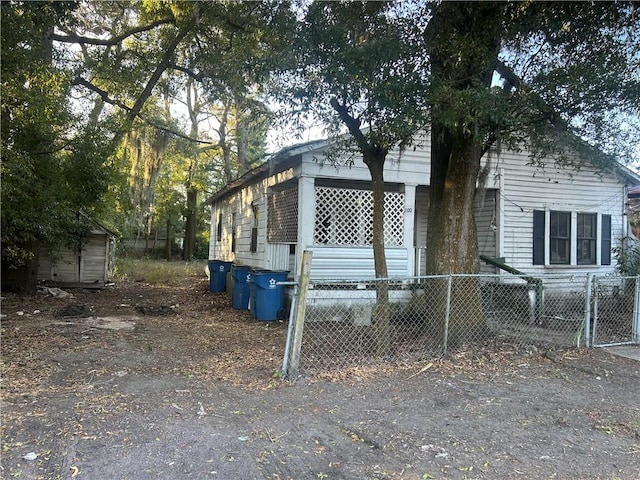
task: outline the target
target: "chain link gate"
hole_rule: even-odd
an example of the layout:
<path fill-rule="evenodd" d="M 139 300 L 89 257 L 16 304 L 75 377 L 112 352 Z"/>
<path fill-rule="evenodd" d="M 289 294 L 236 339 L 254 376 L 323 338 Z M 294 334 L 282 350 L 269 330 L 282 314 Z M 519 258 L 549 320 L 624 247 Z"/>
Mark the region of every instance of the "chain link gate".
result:
<path fill-rule="evenodd" d="M 595 347 L 602 347 L 633 344 L 640 344 L 640 281 L 640 277 L 600 276 L 594 278 L 592 294 L 592 328 L 591 345 Z"/>

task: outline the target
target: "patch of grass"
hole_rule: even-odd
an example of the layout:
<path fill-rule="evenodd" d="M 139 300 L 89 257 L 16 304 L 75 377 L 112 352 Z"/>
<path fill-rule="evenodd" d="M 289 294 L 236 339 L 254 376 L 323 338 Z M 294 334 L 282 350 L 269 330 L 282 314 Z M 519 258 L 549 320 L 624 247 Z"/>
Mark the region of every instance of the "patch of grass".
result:
<path fill-rule="evenodd" d="M 205 276 L 205 267 L 207 264 L 207 260 L 196 260 L 188 262 L 182 261 L 173 261 L 169 262 L 165 260 L 122 258 L 117 258 L 115 267 L 114 276 L 115 280 L 125 280 L 138 281 L 156 285 L 170 285 L 183 278 L 197 276 Z"/>

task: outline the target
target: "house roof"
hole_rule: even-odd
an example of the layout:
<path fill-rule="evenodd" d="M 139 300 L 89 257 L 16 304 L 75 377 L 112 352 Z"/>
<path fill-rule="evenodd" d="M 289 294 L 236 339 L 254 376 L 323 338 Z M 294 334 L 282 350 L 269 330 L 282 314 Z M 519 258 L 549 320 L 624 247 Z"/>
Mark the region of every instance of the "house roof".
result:
<path fill-rule="evenodd" d="M 627 167 L 621 164 L 617 164 L 617 170 L 622 176 L 625 180 L 629 186 L 628 194 L 629 192 L 630 194 L 632 189 L 637 189 L 637 193 L 640 193 L 640 175 L 634 171 Z"/>
<path fill-rule="evenodd" d="M 223 187 L 212 195 L 206 202 L 210 204 L 239 190 L 245 185 L 268 177 L 273 174 L 287 169 L 301 161 L 302 154 L 319 149 L 329 142 L 325 139 L 298 144 L 284 148 L 277 152 L 266 157 L 264 162 L 236 179 L 228 183 Z"/>
<path fill-rule="evenodd" d="M 320 139 L 283 148 L 277 152 L 267 156 L 264 162 L 236 179 L 228 183 L 209 198 L 206 203 L 212 204 L 216 201 L 229 195 L 239 190 L 249 183 L 257 181 L 284 170 L 293 166 L 301 161 L 302 154 L 319 149 L 326 146 L 330 141 L 327 139 Z M 612 169 L 612 173 L 621 177 L 629 187 L 628 192 L 631 195 L 633 193 L 636 198 L 640 198 L 640 174 L 620 163 L 616 162 Z"/>

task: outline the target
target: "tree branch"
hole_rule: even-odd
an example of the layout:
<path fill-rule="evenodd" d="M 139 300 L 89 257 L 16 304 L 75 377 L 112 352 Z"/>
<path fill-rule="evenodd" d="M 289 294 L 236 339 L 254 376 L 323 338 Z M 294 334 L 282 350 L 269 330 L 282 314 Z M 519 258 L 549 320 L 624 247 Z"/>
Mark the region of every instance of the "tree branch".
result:
<path fill-rule="evenodd" d="M 335 97 L 330 99 L 330 104 L 338 114 L 340 118 L 347 127 L 347 128 L 356 141 L 362 152 L 370 149 L 369 145 L 364 135 L 360 129 L 360 121 L 349 114 L 347 107 L 340 103 Z"/>
<path fill-rule="evenodd" d="M 131 121 L 135 116 L 138 116 L 144 104 L 151 94 L 153 89 L 159 80 L 162 74 L 166 71 L 170 64 L 170 60 L 181 41 L 187 36 L 190 31 L 198 22 L 198 15 L 196 14 L 178 33 L 176 36 L 166 48 L 164 55 L 149 79 L 146 85 L 128 115 L 128 117 Z"/>
<path fill-rule="evenodd" d="M 75 34 L 60 35 L 55 33 L 51 35 L 51 39 L 57 41 L 64 43 L 75 43 L 108 46 L 117 45 L 130 36 L 143 32 L 151 30 L 159 25 L 168 24 L 175 24 L 175 20 L 172 18 L 166 18 L 157 20 L 147 25 L 137 27 L 112 38 L 102 39 L 87 37 Z"/>
<path fill-rule="evenodd" d="M 496 70 L 512 87 L 516 89 L 532 95 L 536 103 L 537 108 L 543 117 L 542 119 L 547 121 L 556 128 L 566 131 L 570 130 L 567 122 L 563 120 L 553 107 L 549 105 L 525 83 L 520 78 L 510 67 L 500 60 L 498 60 L 496 66 Z"/>
<path fill-rule="evenodd" d="M 72 82 L 73 85 L 82 86 L 98 94 L 104 102 L 118 107 L 130 113 L 131 113 L 133 109 L 122 102 L 111 98 L 108 93 L 83 78 L 77 77 Z M 152 127 L 191 142 L 209 145 L 211 146 L 204 149 L 216 148 L 218 142 L 207 141 L 194 138 L 177 131 L 157 124 L 150 120 L 140 113 L 138 112 L 135 117 L 139 118 L 147 124 Z"/>
<path fill-rule="evenodd" d="M 200 73 L 197 73 L 192 70 L 174 63 L 169 63 L 169 67 L 175 70 L 183 73 L 194 80 L 198 82 L 202 82 L 205 78 L 204 74 Z"/>

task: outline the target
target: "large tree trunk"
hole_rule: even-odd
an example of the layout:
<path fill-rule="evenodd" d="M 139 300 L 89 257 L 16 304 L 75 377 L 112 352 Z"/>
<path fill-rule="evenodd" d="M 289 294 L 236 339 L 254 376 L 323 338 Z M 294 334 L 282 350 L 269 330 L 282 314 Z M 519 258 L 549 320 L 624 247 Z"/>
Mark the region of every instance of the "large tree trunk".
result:
<path fill-rule="evenodd" d="M 432 146 L 429 212 L 427 271 L 431 274 L 466 273 L 477 273 L 479 269 L 479 262 L 476 227 L 474 217 L 474 200 L 476 188 L 476 181 L 480 168 L 481 145 L 471 136 L 454 135 L 444 127 L 433 125 L 432 130 Z"/>
<path fill-rule="evenodd" d="M 455 135 L 445 128 L 437 126 L 432 129 L 432 163 L 429 212 L 427 273 L 434 274 L 478 273 L 480 268 L 474 210 L 475 185 L 480 169 L 481 145 L 473 136 Z M 439 329 L 447 340 L 445 347 L 454 347 L 464 342 L 481 339 L 485 334 L 485 324 L 481 301 L 480 283 L 477 277 L 453 277 L 450 290 L 446 284 L 438 279 L 431 282 L 429 286 L 433 311 L 437 317 L 435 322 L 448 320 L 448 326 Z"/>
<path fill-rule="evenodd" d="M 427 273 L 434 274 L 478 273 L 480 268 L 474 212 L 474 199 L 485 138 L 492 133 L 484 122 L 484 118 L 490 118 L 482 101 L 476 105 L 472 99 L 488 95 L 500 45 L 502 12 L 500 2 L 443 2 L 437 8 L 426 32 L 429 41 L 434 99 L 432 106 L 430 201 L 429 208 Z M 452 346 L 467 340 L 475 340 L 486 331 L 481 302 L 480 284 L 477 278 L 453 278 L 450 292 L 441 281 L 432 291 L 436 320 L 448 320 L 448 330 L 441 330 Z"/>

